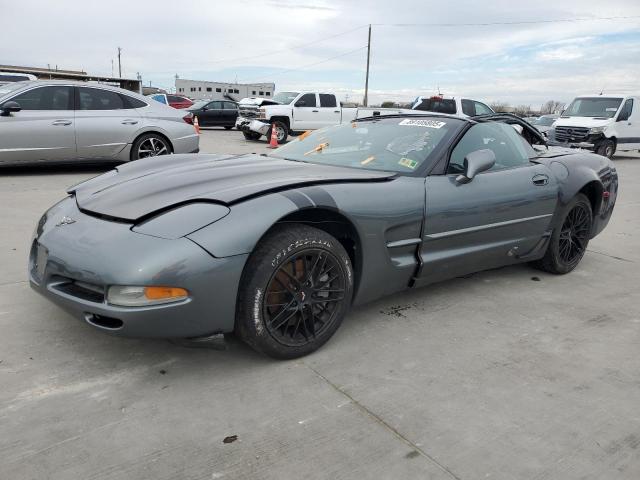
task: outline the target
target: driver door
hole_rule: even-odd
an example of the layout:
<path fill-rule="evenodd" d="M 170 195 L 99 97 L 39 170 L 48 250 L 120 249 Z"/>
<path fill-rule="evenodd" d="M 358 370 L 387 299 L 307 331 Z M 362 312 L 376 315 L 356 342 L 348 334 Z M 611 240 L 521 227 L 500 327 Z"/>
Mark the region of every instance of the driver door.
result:
<path fill-rule="evenodd" d="M 295 103 L 293 111 L 293 120 L 292 129 L 300 130 L 315 129 L 323 127 L 321 120 L 320 109 L 318 105 L 317 97 L 315 93 L 309 93 L 301 96 Z"/>
<path fill-rule="evenodd" d="M 447 174 L 429 176 L 426 180 L 426 218 L 420 254 L 423 264 L 416 283 L 420 285 L 517 262 L 523 257 L 541 247 L 546 233 L 550 230 L 552 216 L 556 207 L 558 186 L 553 175 L 546 166 L 529 161 L 536 153 L 511 126 L 496 122 L 473 124 L 451 152 Z M 489 170 L 480 173 L 467 183 L 458 182 L 457 177 L 464 172 L 463 163 L 467 154 L 480 149 L 491 149 L 496 157 L 496 164 Z"/>

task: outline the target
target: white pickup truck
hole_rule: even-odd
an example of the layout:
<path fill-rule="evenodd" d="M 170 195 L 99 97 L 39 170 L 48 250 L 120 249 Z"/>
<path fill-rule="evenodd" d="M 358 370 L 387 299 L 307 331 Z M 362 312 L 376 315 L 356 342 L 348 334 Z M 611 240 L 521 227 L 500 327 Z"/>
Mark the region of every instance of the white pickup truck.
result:
<path fill-rule="evenodd" d="M 358 108 L 342 108 L 334 94 L 317 92 L 280 92 L 270 100 L 248 98 L 241 101 L 239 105 L 239 113 L 235 125 L 237 129 L 242 131 L 246 139 L 257 140 L 263 135 L 270 137 L 272 125 L 275 125 L 278 143 L 284 143 L 291 132 L 311 130 L 333 125 L 349 122 L 355 119 L 358 113 Z"/>

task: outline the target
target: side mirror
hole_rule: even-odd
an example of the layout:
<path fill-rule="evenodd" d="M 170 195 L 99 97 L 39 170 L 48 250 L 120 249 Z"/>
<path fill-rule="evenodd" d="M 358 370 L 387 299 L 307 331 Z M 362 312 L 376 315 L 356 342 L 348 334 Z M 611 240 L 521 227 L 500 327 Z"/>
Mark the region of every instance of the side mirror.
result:
<path fill-rule="evenodd" d="M 8 101 L 2 105 L 1 111 L 1 115 L 4 116 L 8 116 L 12 113 L 21 111 L 21 107 L 17 102 L 13 101 Z"/>
<path fill-rule="evenodd" d="M 464 159 L 464 169 L 465 173 L 457 177 L 456 180 L 459 183 L 468 183 L 479 173 L 488 170 L 494 166 L 496 159 L 494 152 L 489 149 L 481 149 L 469 153 Z"/>
<path fill-rule="evenodd" d="M 296 102 L 295 106 L 297 107 L 301 107 L 306 106 L 306 102 L 303 100 L 298 100 L 300 101 Z"/>

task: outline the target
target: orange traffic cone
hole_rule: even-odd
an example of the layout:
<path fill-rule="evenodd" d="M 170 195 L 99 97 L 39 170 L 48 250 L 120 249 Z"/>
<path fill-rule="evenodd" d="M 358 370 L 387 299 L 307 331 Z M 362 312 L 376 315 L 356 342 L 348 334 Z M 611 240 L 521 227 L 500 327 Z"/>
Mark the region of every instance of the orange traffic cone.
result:
<path fill-rule="evenodd" d="M 195 116 L 193 122 L 194 127 L 197 134 L 201 134 L 200 129 L 199 121 L 197 116 Z"/>
<path fill-rule="evenodd" d="M 277 137 L 276 126 L 274 122 L 272 125 L 271 131 L 271 135 L 269 144 L 268 148 L 272 148 L 273 149 L 278 148 L 278 144 Z"/>

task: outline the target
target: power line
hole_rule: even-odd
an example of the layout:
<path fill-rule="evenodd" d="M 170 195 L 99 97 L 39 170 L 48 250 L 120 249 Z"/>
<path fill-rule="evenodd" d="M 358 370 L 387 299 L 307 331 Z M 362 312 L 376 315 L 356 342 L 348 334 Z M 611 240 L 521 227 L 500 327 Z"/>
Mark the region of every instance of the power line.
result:
<path fill-rule="evenodd" d="M 321 64 L 325 63 L 332 60 L 343 57 L 356 52 L 367 48 L 367 45 L 355 49 L 344 52 L 335 56 L 330 57 L 317 62 L 312 63 L 300 66 L 279 71 L 274 71 L 275 73 L 264 74 L 265 76 L 269 75 L 271 77 L 295 71 L 301 70 Z M 242 81 L 247 82 L 247 79 Z"/>
<path fill-rule="evenodd" d="M 523 21 L 493 22 L 454 23 L 373 23 L 372 26 L 393 27 L 451 27 L 474 26 L 489 26 L 512 25 L 546 24 L 551 23 L 566 23 L 603 20 L 608 21 L 619 20 L 640 19 L 640 15 L 635 16 L 623 16 L 601 17 L 581 17 L 562 19 L 539 20 Z"/>
<path fill-rule="evenodd" d="M 209 61 L 199 62 L 205 64 L 215 64 L 228 62 L 231 63 L 238 61 L 249 60 L 291 51 L 303 49 L 309 46 L 313 45 L 338 37 L 351 33 L 367 26 L 368 25 L 361 25 L 352 29 L 326 37 L 314 41 L 288 48 L 274 51 L 273 50 L 250 56 L 227 59 Z"/>

